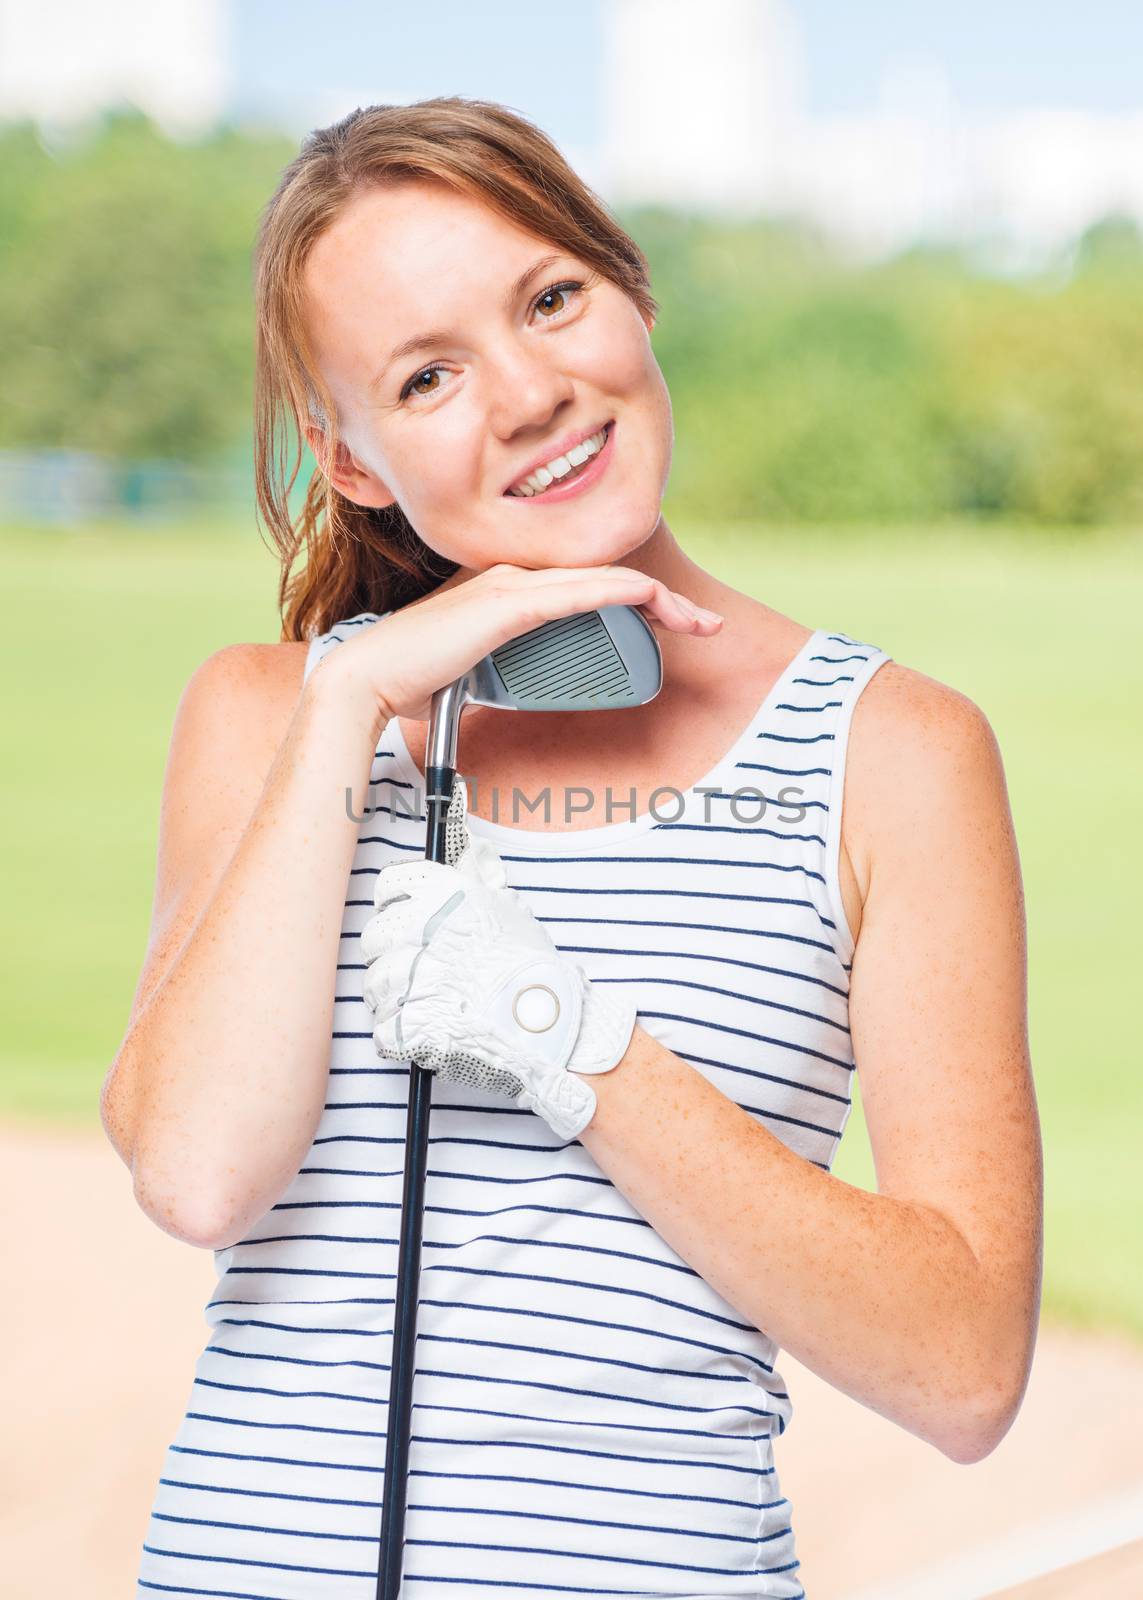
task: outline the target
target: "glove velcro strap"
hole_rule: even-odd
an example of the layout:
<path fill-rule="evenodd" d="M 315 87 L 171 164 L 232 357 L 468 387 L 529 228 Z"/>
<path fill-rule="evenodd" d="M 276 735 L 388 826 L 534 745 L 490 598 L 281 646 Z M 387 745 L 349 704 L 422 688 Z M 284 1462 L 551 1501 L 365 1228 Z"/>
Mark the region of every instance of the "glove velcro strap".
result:
<path fill-rule="evenodd" d="M 501 981 L 484 1007 L 484 1019 L 505 1042 L 509 1058 L 516 1055 L 558 1070 L 565 1068 L 579 1034 L 583 1003 L 582 978 L 577 968 L 566 962 L 539 957 L 520 964 Z"/>
<path fill-rule="evenodd" d="M 628 1049 L 637 1018 L 635 1001 L 621 988 L 610 990 L 590 981 L 580 968 L 584 983 L 583 1005 L 580 1029 L 568 1066 L 572 1072 L 594 1074 L 610 1071 L 621 1062 Z"/>

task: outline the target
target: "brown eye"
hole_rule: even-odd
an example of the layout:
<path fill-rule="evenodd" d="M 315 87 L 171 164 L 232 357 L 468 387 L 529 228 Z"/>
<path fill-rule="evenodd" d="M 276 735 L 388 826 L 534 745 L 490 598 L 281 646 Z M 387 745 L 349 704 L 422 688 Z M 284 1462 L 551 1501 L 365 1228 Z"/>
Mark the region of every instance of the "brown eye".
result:
<path fill-rule="evenodd" d="M 570 298 L 581 291 L 585 285 L 576 281 L 567 281 L 551 285 L 539 294 L 533 303 L 534 308 L 543 312 L 543 320 L 555 320 L 568 308 Z"/>
<path fill-rule="evenodd" d="M 437 376 L 439 370 L 434 367 L 427 367 L 410 380 L 409 388 L 410 392 L 424 394 L 433 392 L 433 387 L 423 388 L 418 387 L 423 379 Z"/>

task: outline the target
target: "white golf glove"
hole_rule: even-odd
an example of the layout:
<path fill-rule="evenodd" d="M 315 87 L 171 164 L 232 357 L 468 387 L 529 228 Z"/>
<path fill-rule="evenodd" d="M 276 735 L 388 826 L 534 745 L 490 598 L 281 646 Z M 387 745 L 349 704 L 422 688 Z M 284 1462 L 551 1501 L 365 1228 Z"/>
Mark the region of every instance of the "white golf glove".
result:
<path fill-rule="evenodd" d="M 457 774 L 446 825 L 446 864 L 422 860 L 388 864 L 378 872 L 374 894 L 376 913 L 361 930 L 361 946 L 368 964 L 362 994 L 375 1019 L 373 1042 L 380 1057 L 413 1062 L 451 1080 L 508 1096 L 540 1115 L 561 1138 L 572 1139 L 590 1122 L 597 1106 L 595 1091 L 576 1074 L 598 1074 L 615 1068 L 626 1053 L 638 1014 L 631 998 L 593 986 L 582 967 L 561 955 L 520 894 L 508 886 L 502 861 L 489 841 L 471 836 L 464 824 L 468 792 Z"/>

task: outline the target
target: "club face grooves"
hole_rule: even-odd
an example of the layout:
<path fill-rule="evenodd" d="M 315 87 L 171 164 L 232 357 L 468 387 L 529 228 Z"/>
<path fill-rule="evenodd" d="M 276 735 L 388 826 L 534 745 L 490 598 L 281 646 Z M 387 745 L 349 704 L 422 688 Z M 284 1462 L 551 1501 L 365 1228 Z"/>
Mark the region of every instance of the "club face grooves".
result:
<path fill-rule="evenodd" d="M 548 621 L 497 648 L 475 666 L 466 683 L 466 697 L 478 703 L 522 710 L 606 709 L 644 704 L 658 693 L 662 681 L 660 648 L 649 625 L 633 608 L 617 605 Z"/>
<path fill-rule="evenodd" d="M 507 695 L 515 705 L 543 707 L 571 699 L 589 704 L 625 704 L 632 687 L 630 675 L 598 611 L 561 619 L 536 628 L 492 652 L 491 662 L 504 684 Z"/>

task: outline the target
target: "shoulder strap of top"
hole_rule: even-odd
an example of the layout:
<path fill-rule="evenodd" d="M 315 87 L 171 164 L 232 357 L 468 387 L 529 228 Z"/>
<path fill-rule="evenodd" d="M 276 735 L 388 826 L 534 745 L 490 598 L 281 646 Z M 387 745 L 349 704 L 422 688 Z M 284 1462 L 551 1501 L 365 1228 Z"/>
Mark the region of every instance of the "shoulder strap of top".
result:
<path fill-rule="evenodd" d="M 843 965 L 848 966 L 852 961 L 856 946 L 845 912 L 840 883 L 840 855 L 845 774 L 850 730 L 856 704 L 866 686 L 880 668 L 893 657 L 879 647 L 838 632 L 825 634 L 813 663 L 815 677 L 829 683 L 828 701 L 833 712 L 826 798 L 824 863 L 826 887 L 836 931 L 835 943 Z"/>
<path fill-rule="evenodd" d="M 310 642 L 304 668 L 303 683 L 307 680 L 315 666 L 338 645 L 389 613 L 377 613 L 366 611 L 338 621 L 326 632 L 313 637 Z"/>

